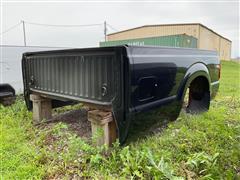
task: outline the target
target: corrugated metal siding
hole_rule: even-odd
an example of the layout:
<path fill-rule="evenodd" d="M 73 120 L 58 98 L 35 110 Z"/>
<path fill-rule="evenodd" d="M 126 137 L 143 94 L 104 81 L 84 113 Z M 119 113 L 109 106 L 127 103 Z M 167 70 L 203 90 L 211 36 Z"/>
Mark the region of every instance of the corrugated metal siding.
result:
<path fill-rule="evenodd" d="M 207 29 L 203 27 L 200 27 L 200 37 L 199 48 L 202 49 L 212 50 L 219 51 L 219 36 L 218 36 Z"/>
<path fill-rule="evenodd" d="M 218 52 L 221 60 L 229 60 L 231 57 L 231 43 L 225 39 L 219 36 L 207 29 L 203 27 L 200 27 L 199 47 L 200 49 L 213 50 Z"/>
<path fill-rule="evenodd" d="M 219 54 L 221 59 L 224 60 L 230 60 L 231 58 L 231 43 L 228 41 L 222 38 L 220 38 L 220 49 Z"/>
<path fill-rule="evenodd" d="M 109 54 L 94 55 L 80 54 L 64 55 L 60 55 L 32 56 L 27 57 L 27 68 L 29 72 L 28 79 L 34 79 L 34 83 L 30 87 L 33 91 L 37 90 L 76 97 L 102 101 L 110 101 L 114 97 L 116 92 L 119 85 L 120 77 L 119 70 L 120 72 L 120 64 L 116 57 L 114 53 L 107 53 Z M 103 85 L 107 87 L 107 95 L 102 97 L 102 89 Z"/>
<path fill-rule="evenodd" d="M 122 45 L 124 44 L 142 46 L 146 45 L 159 46 L 163 46 L 180 47 L 197 48 L 197 39 L 191 36 L 183 35 L 173 35 L 171 36 L 164 36 L 156 37 L 146 38 L 130 39 L 126 40 L 112 41 L 100 42 L 100 47 L 111 46 Z"/>
<path fill-rule="evenodd" d="M 134 29 L 126 31 L 108 35 L 107 38 L 109 41 L 122 40 L 129 39 L 144 38 L 148 37 L 165 36 L 173 35 L 184 34 L 198 38 L 198 33 L 199 35 L 198 29 L 199 31 L 199 25 L 171 25 L 167 26 L 158 26 L 144 27 L 136 29 Z"/>

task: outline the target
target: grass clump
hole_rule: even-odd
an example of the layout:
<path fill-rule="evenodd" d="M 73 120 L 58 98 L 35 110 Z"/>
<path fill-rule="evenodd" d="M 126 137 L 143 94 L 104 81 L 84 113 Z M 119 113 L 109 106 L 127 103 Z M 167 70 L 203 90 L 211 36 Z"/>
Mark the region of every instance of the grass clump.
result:
<path fill-rule="evenodd" d="M 22 100 L 18 99 L 15 104 L 11 107 L 5 108 L 0 105 L 0 120 L 1 134 L 0 138 L 1 146 L 0 144 L 1 168 L 1 173 L 2 179 L 10 179 L 14 178 L 18 179 L 37 178 L 43 176 L 44 173 L 43 168 L 38 162 L 39 155 L 37 149 L 33 148 L 34 131 L 31 124 L 31 113 L 27 112 Z"/>

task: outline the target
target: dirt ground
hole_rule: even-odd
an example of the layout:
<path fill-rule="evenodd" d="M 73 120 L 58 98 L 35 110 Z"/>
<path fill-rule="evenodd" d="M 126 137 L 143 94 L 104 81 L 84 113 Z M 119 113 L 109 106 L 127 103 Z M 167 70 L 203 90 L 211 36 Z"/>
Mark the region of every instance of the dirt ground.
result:
<path fill-rule="evenodd" d="M 50 127 L 59 122 L 63 122 L 64 123 L 68 126 L 68 130 L 74 133 L 78 136 L 88 141 L 90 140 L 92 136 L 91 127 L 91 122 L 87 120 L 87 112 L 89 108 L 85 106 L 77 106 L 73 105 L 66 108 L 64 107 L 56 109 L 53 110 L 53 118 L 48 120 L 43 123 L 39 124 L 42 127 L 51 129 L 52 128 Z M 161 133 L 168 125 L 169 121 L 169 117 L 163 114 L 161 116 L 157 116 L 156 115 L 157 119 L 161 119 L 161 121 L 156 121 L 159 123 L 154 123 L 153 125 L 149 125 L 146 129 L 146 127 L 144 123 L 146 123 L 144 119 L 143 118 L 143 125 L 142 123 L 141 125 L 140 121 L 133 121 L 129 131 L 128 140 L 127 142 L 129 143 L 145 137 L 149 135 L 153 135 L 159 133 Z M 150 115 L 150 119 L 152 118 Z"/>
<path fill-rule="evenodd" d="M 54 123 L 61 122 L 66 123 L 68 126 L 69 130 L 75 133 L 79 136 L 85 139 L 89 139 L 91 136 L 91 121 L 90 123 L 87 119 L 87 110 L 84 108 L 83 108 L 76 110 L 72 110 L 60 113 L 55 113 L 53 114 L 53 118 L 49 120 L 44 122 L 41 126 L 50 126 L 54 124 Z"/>

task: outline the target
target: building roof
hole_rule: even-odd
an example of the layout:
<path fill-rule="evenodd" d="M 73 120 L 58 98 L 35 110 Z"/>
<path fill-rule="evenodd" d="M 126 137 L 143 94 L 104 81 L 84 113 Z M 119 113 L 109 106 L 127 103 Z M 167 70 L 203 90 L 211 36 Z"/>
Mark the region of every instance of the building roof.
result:
<path fill-rule="evenodd" d="M 200 23 L 184 23 L 180 24 L 180 23 L 178 24 L 160 24 L 150 25 L 146 25 L 142 26 L 129 29 L 123 30 L 124 31 L 120 31 L 113 33 L 111 33 L 106 36 L 108 36 L 120 33 L 129 31 L 137 29 L 146 28 L 144 27 L 149 27 L 164 26 L 172 26 L 187 25 L 198 25 L 203 27 L 207 29 L 217 35 L 221 37 L 222 38 L 226 39 L 227 41 L 232 42 L 232 41 L 225 37 L 224 37 L 221 35 L 217 33 L 211 29 L 204 25 Z"/>

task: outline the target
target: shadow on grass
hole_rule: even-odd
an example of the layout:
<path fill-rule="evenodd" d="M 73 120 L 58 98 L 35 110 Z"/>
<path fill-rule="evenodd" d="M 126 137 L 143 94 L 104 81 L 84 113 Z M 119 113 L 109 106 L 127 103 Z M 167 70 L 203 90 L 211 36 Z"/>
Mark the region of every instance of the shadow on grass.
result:
<path fill-rule="evenodd" d="M 166 106 L 160 108 L 156 110 L 154 110 L 147 112 L 140 113 L 136 115 L 130 126 L 129 131 L 128 137 L 125 144 L 129 144 L 140 140 L 153 135 L 158 134 L 164 131 L 170 122 L 175 121 L 178 117 L 180 113 L 181 109 L 181 108 L 180 104 L 174 102 Z"/>

